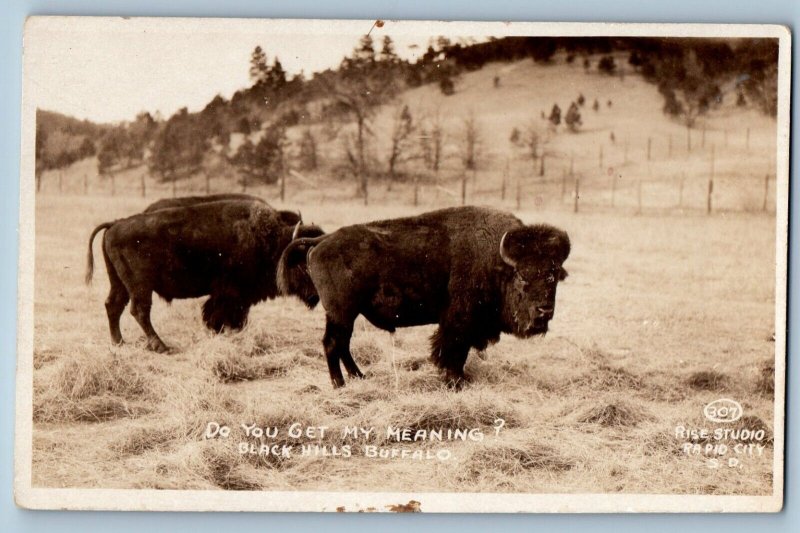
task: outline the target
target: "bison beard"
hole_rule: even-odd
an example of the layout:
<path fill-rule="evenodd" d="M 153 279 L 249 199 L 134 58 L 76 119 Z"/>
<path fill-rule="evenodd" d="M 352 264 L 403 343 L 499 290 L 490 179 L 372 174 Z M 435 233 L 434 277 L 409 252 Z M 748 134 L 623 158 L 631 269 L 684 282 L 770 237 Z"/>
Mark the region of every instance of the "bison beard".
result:
<path fill-rule="evenodd" d="M 492 209 L 464 207 L 436 211 L 412 217 L 351 226 L 318 238 L 294 240 L 284 251 L 278 266 L 278 284 L 282 293 L 296 295 L 310 307 L 321 301 L 326 313 L 326 328 L 323 342 L 333 387 L 344 386 L 340 360 L 351 377 L 363 377 L 349 350 L 354 320 L 360 314 L 377 327 L 392 332 L 397 328 L 436 323 L 439 327 L 431 338 L 431 359 L 445 374 L 445 381 L 459 387 L 465 379 L 463 369 L 470 348 L 482 350 L 490 343 L 496 342 L 502 332 L 524 337 L 545 333 L 553 315 L 557 282 L 567 277 L 562 265 L 569 255 L 570 243 L 566 233 L 548 225 L 525 226 L 513 215 Z"/>
<path fill-rule="evenodd" d="M 102 249 L 110 284 L 106 307 L 112 341 L 118 344 L 123 341 L 118 322 L 125 307 L 131 301 L 131 312 L 146 334 L 148 348 L 160 352 L 169 350 L 155 331 L 150 321 L 150 311 L 153 291 L 169 302 L 176 298 L 189 298 L 211 295 L 203 306 L 203 319 L 208 328 L 218 332 L 225 328 L 240 329 L 245 325 L 250 307 L 257 302 L 277 296 L 275 273 L 277 262 L 283 250 L 295 236 L 319 236 L 323 231 L 315 226 L 289 225 L 285 221 L 296 221 L 299 215 L 289 212 L 278 212 L 263 203 L 250 200 L 223 200 L 210 202 L 197 202 L 181 207 L 166 207 L 100 225 L 92 233 L 89 241 L 86 282 L 90 283 L 93 270 L 92 242 L 96 234 L 105 228 Z"/>

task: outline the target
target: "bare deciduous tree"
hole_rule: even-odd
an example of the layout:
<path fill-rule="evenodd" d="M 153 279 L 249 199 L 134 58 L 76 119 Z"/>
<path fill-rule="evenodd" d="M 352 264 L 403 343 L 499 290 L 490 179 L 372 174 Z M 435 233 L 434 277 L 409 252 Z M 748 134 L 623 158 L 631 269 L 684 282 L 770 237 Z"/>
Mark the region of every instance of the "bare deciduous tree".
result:
<path fill-rule="evenodd" d="M 389 154 L 387 162 L 388 168 L 389 190 L 396 179 L 399 164 L 414 158 L 411 148 L 412 136 L 416 129 L 411 113 L 407 105 L 403 104 L 398 104 L 394 110 L 390 142 L 391 141 Z"/>
<path fill-rule="evenodd" d="M 396 91 L 395 78 L 391 69 L 391 64 L 382 64 L 376 60 L 372 40 L 369 36 L 364 36 L 352 55 L 343 61 L 337 77 L 332 79 L 325 79 L 321 82 L 328 94 L 353 116 L 356 129 L 353 150 L 353 154 L 347 153 L 348 158 L 354 156 L 354 171 L 358 184 L 360 194 L 367 203 L 368 176 L 366 162 L 367 136 L 372 134 L 371 126 L 377 107 L 391 97 Z"/>
<path fill-rule="evenodd" d="M 470 112 L 463 122 L 463 129 L 461 137 L 460 148 L 459 154 L 461 158 L 462 164 L 465 170 L 473 170 L 477 169 L 477 162 L 479 158 L 480 145 L 481 141 L 479 127 L 474 112 Z"/>
<path fill-rule="evenodd" d="M 444 144 L 446 139 L 440 111 L 437 109 L 431 113 L 424 121 L 420 130 L 420 149 L 422 157 L 427 169 L 433 172 L 437 177 L 440 170 L 443 158 Z"/>

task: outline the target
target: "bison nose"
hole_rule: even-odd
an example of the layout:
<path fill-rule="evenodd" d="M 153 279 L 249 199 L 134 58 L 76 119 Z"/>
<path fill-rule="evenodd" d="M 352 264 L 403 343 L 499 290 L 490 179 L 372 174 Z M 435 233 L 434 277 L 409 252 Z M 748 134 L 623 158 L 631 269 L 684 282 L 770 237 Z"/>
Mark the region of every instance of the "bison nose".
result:
<path fill-rule="evenodd" d="M 553 306 L 537 306 L 536 309 L 536 317 L 541 318 L 552 319 L 554 312 Z"/>

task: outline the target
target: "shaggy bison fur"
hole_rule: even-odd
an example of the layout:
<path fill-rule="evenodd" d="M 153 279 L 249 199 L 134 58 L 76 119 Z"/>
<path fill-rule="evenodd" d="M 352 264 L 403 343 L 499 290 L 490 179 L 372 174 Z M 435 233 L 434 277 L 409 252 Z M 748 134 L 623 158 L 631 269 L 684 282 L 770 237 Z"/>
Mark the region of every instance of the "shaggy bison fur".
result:
<path fill-rule="evenodd" d="M 431 340 L 431 359 L 445 374 L 446 381 L 459 387 L 465 379 L 463 369 L 470 348 L 482 350 L 499 339 L 500 333 L 510 333 L 520 337 L 545 334 L 553 317 L 557 284 L 567 276 L 563 264 L 570 252 L 570 240 L 564 231 L 548 225 L 525 225 L 512 214 L 487 208 L 461 207 L 430 212 L 418 216 L 353 225 L 324 236 L 296 239 L 284 251 L 278 266 L 278 282 L 282 293 L 296 295 L 311 308 L 321 301 L 326 313 L 326 328 L 323 343 L 331 379 L 335 388 L 344 384 L 340 360 L 350 376 L 363 377 L 350 352 L 349 346 L 355 318 L 360 314 L 377 327 L 392 332 L 397 328 L 427 324 L 439 324 Z"/>
<path fill-rule="evenodd" d="M 154 210 L 97 226 L 89 237 L 86 282 L 91 282 L 93 267 L 92 243 L 96 234 L 105 229 L 102 244 L 102 249 L 110 284 L 106 307 L 112 341 L 118 344 L 123 342 L 119 324 L 121 315 L 129 300 L 133 315 L 146 334 L 148 349 L 163 353 L 169 349 L 155 332 L 150 320 L 152 293 L 156 293 L 169 302 L 174 299 L 210 296 L 203 305 L 203 319 L 208 328 L 218 332 L 224 328 L 239 329 L 244 326 L 251 306 L 257 302 L 277 296 L 276 266 L 283 250 L 295 236 L 314 237 L 323 233 L 319 227 L 287 224 L 278 212 L 264 203 L 247 200 L 222 200 Z"/>

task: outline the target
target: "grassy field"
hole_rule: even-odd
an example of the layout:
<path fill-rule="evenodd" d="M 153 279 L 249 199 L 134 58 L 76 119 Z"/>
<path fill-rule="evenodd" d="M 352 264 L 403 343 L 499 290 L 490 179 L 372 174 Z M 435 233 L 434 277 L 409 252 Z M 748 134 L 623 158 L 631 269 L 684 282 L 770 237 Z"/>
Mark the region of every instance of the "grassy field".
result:
<path fill-rule="evenodd" d="M 568 230 L 573 243 L 568 279 L 559 288 L 556 316 L 546 337 L 522 341 L 505 335 L 482 359 L 471 353 L 466 367 L 473 382 L 460 393 L 445 388 L 427 358 L 430 327 L 399 330 L 394 339 L 359 318 L 353 338 L 353 356 L 369 377 L 333 391 L 322 354 L 323 310 L 309 311 L 294 300 L 280 299 L 255 306 L 244 332 L 212 336 L 200 323 L 200 300 L 154 301 L 153 324 L 175 353 L 166 356 L 145 351 L 143 334 L 128 312 L 123 317 L 124 347 L 111 347 L 103 303 L 109 286 L 96 242 L 95 259 L 101 262 L 91 288 L 83 285 L 87 238 L 95 224 L 141 210 L 151 199 L 42 194 L 37 197 L 36 220 L 33 486 L 64 487 L 301 490 L 684 493 L 764 495 L 772 491 L 772 395 L 774 348 L 775 218 L 756 214 L 723 214 L 712 216 L 639 216 L 610 212 L 572 214 L 561 209 L 518 212 L 525 222 L 546 221 Z M 740 401 L 746 414 L 735 426 L 766 431 L 764 455 L 742 456 L 740 468 L 709 468 L 708 456 L 683 455 L 674 427 L 726 427 L 703 419 L 703 406 L 720 397 Z M 238 453 L 237 442 L 262 443 L 242 436 L 239 423 L 279 428 L 280 434 L 266 444 L 350 446 L 353 457 L 279 457 Z M 328 231 L 349 223 L 416 212 L 414 207 L 363 207 L 353 200 L 336 204 L 291 204 Z M 416 430 L 480 428 L 484 440 L 396 443 L 385 436 L 388 425 Z M 361 452 L 364 444 L 407 450 L 448 451 L 450 459 L 368 458 Z M 286 429 L 293 423 L 330 428 L 324 436 L 286 437 Z M 366 441 L 347 441 L 340 433 L 345 426 L 375 427 L 377 434 Z M 203 439 L 209 421 L 233 426 L 230 439 Z"/>

